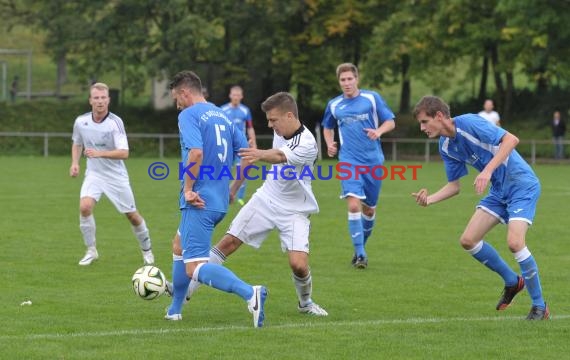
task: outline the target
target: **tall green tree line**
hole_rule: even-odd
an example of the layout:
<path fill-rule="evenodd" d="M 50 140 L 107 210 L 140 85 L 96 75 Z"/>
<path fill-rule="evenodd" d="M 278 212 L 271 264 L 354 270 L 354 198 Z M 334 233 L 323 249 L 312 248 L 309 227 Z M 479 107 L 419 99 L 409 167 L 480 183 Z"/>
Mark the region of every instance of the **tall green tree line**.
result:
<path fill-rule="evenodd" d="M 196 69 L 214 97 L 223 98 L 231 84 L 240 84 L 246 88 L 247 99 L 254 106 L 276 90 L 290 90 L 296 93 L 302 116 L 312 118 L 324 108 L 325 101 L 339 92 L 334 70 L 340 62 L 352 62 L 360 67 L 363 75 L 361 86 L 374 87 L 389 83 L 402 85 L 398 112 L 408 112 L 411 106 L 411 91 L 417 79 L 432 85 L 435 90 L 445 87 L 453 64 L 468 64 L 468 76 L 479 79 L 477 93 L 478 102 L 493 95 L 501 113 L 508 115 L 513 107 L 513 98 L 518 90 L 514 74 L 525 74 L 535 85 L 536 94 L 547 93 L 554 84 L 565 89 L 569 86 L 570 60 L 570 1 L 566 0 L 318 0 L 114 0 L 110 1 L 94 0 L 0 0 L 4 26 L 26 25 L 45 34 L 46 47 L 58 67 L 57 88 L 65 81 L 68 68 L 86 79 L 101 77 L 111 71 L 122 73 L 123 90 L 140 91 L 149 77 L 167 76 L 183 69 Z M 488 77 L 493 82 L 495 93 L 491 95 Z"/>

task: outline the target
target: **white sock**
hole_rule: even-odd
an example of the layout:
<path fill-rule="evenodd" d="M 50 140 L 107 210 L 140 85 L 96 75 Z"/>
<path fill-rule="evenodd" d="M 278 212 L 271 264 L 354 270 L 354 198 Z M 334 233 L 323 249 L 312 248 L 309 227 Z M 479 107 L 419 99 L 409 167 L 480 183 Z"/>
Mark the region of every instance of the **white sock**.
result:
<path fill-rule="evenodd" d="M 84 242 L 87 248 L 96 248 L 96 236 L 95 238 L 96 231 L 96 227 L 94 217 L 92 214 L 86 217 L 80 215 L 80 230 L 83 236 Z"/>
<path fill-rule="evenodd" d="M 209 263 L 217 264 L 221 265 L 222 264 L 226 261 L 226 257 L 225 256 L 221 251 L 214 247 L 212 247 L 209 254 Z M 189 299 L 198 288 L 200 285 L 200 283 L 192 278 L 188 288 L 187 296 L 185 296 Z"/>
<path fill-rule="evenodd" d="M 312 286 L 312 278 L 310 270 L 308 274 L 304 279 L 299 277 L 294 274 L 292 275 L 300 305 L 301 307 L 305 306 L 311 302 Z"/>
<path fill-rule="evenodd" d="M 144 218 L 143 220 L 140 224 L 136 226 L 132 226 L 133 231 L 136 237 L 139 242 L 141 250 L 143 251 L 147 251 L 151 250 L 151 240 L 149 236 L 149 231 L 147 227 Z"/>
<path fill-rule="evenodd" d="M 209 254 L 209 263 L 218 264 L 222 264 L 226 261 L 226 257 L 220 250 L 215 247 L 212 247 Z"/>

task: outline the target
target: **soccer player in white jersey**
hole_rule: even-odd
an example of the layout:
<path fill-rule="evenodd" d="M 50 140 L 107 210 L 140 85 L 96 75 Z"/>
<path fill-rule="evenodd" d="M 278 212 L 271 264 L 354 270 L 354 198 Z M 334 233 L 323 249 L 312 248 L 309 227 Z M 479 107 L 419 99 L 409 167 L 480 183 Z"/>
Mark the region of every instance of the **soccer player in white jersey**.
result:
<path fill-rule="evenodd" d="M 477 195 L 483 194 L 490 182 L 491 186 L 489 193 L 479 202 L 472 217 L 460 238 L 461 246 L 479 262 L 502 277 L 505 287 L 495 310 L 504 310 L 510 305 L 516 294 L 526 286 L 533 303 L 527 320 L 541 320 L 550 318 L 549 310 L 543 298 L 538 269 L 536 262 L 525 243 L 525 235 L 535 216 L 536 204 L 540 194 L 540 183 L 534 172 L 515 149 L 519 141 L 517 137 L 503 129 L 494 125 L 471 113 L 451 118 L 449 107 L 442 99 L 434 96 L 424 96 L 415 107 L 414 114 L 420 125 L 422 131 L 430 138 L 439 137 L 439 150 L 444 162 L 448 183 L 430 196 L 426 188 L 412 194 L 420 206 L 429 206 L 447 199 L 459 193 L 460 187 L 460 178 L 467 174 L 467 163 L 480 172 L 473 183 Z M 484 236 L 499 223 L 507 224 L 507 244 L 519 265 L 522 277 L 513 271 L 492 246 L 483 240 Z"/>
<path fill-rule="evenodd" d="M 339 161 L 351 164 L 352 174 L 356 174 L 355 167 L 364 165 L 371 167 L 384 164 L 384 157 L 380 140 L 382 136 L 395 128 L 394 115 L 379 94 L 373 91 L 358 89 L 359 76 L 357 67 L 350 63 L 344 63 L 337 67 L 336 74 L 343 93 L 328 102 L 322 122 L 324 139 L 327 145 L 327 152 L 330 157 L 337 155 L 338 145 L 334 140 L 335 128 L 339 129 L 340 148 Z M 370 236 L 375 223 L 376 207 L 382 184 L 381 180 L 374 179 L 371 173 L 356 176 L 352 175 L 348 180 L 341 180 L 342 193 L 340 197 L 346 199 L 348 210 L 348 222 L 349 232 L 354 248 L 354 254 L 351 262 L 354 267 L 363 269 L 367 267 L 368 261 L 365 246 Z"/>
<path fill-rule="evenodd" d="M 79 265 L 89 265 L 99 257 L 96 245 L 96 227 L 93 212 L 94 207 L 104 193 L 119 212 L 125 214 L 132 226 L 133 231 L 139 243 L 145 264 L 154 264 L 154 256 L 151 249 L 151 241 L 145 221 L 137 210 L 126 167 L 123 161 L 129 157 L 129 148 L 124 126 L 121 118 L 109 111 L 110 99 L 108 85 L 101 83 L 96 83 L 91 86 L 89 101 L 92 111 L 77 117 L 73 126 L 70 177 L 78 177 L 80 170 L 80 160 L 82 153 L 87 158 L 85 176 L 80 193 L 80 228 L 87 250 L 85 256 L 79 261 Z"/>
<path fill-rule="evenodd" d="M 260 161 L 272 164 L 273 175 L 269 174 L 262 185 L 234 218 L 227 233 L 217 245 L 211 249 L 209 262 L 222 263 L 244 243 L 258 249 L 273 229 L 277 229 L 280 236 L 282 250 L 287 252 L 298 299 L 298 312 L 318 316 L 328 316 L 327 312 L 312 300 L 312 278 L 309 265 L 309 241 L 310 223 L 309 216 L 320 211 L 312 189 L 310 176 L 300 176 L 304 170 L 313 173 L 313 166 L 317 157 L 318 149 L 314 136 L 299 120 L 297 105 L 291 94 L 284 92 L 279 92 L 266 99 L 262 104 L 262 109 L 266 114 L 268 125 L 274 132 L 273 148 L 266 150 L 252 148 L 240 149 L 240 155 L 249 165 Z M 198 284 L 192 280 L 187 297 L 191 297 Z M 236 194 L 240 180 L 232 184 L 231 193 L 232 198 Z"/>

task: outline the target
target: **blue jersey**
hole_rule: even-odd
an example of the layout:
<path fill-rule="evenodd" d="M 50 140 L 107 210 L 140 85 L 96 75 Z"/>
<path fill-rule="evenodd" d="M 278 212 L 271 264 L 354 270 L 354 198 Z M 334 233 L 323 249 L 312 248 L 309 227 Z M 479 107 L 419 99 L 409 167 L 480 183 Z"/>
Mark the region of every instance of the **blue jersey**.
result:
<path fill-rule="evenodd" d="M 233 122 L 234 126 L 245 134 L 246 126 L 247 124 L 250 128 L 252 125 L 252 116 L 249 108 L 241 103 L 237 106 L 233 106 L 230 102 L 221 106 L 221 108 L 230 120 Z"/>
<path fill-rule="evenodd" d="M 466 164 L 469 164 L 481 172 L 498 151 L 502 137 L 507 133 L 504 129 L 496 126 L 476 114 L 466 114 L 453 118 L 456 129 L 456 136 L 453 138 L 441 136 L 439 143 L 439 150 L 444 162 L 448 181 L 454 181 L 467 174 Z M 498 167 L 494 171 L 491 178 L 492 191 L 501 192 L 514 178 L 522 178 L 537 179 L 533 170 L 514 148 L 507 159 Z"/>
<path fill-rule="evenodd" d="M 229 185 L 231 178 L 231 168 L 235 156 L 240 148 L 247 148 L 248 144 L 243 133 L 237 130 L 221 109 L 210 103 L 198 103 L 185 109 L 179 114 L 178 123 L 180 133 L 181 153 L 184 166 L 188 166 L 188 154 L 191 149 L 203 149 L 203 159 L 200 173 L 193 187 L 193 191 L 199 192 L 200 196 L 205 202 L 205 209 L 213 211 L 226 212 L 229 205 Z M 193 208 L 185 200 L 182 190 L 180 196 L 180 208 Z M 182 180 L 182 189 L 183 191 L 184 180 Z"/>
<path fill-rule="evenodd" d="M 367 128 L 376 129 L 385 121 L 393 121 L 394 115 L 381 96 L 377 92 L 366 90 L 360 90 L 360 94 L 353 98 L 345 98 L 344 95 L 339 95 L 328 102 L 322 122 L 322 126 L 327 129 L 333 129 L 338 126 L 340 143 L 339 161 L 365 165 L 372 164 L 382 164 L 384 160 L 384 156 L 381 146 L 380 139 L 373 141 L 368 138 L 364 129 Z"/>

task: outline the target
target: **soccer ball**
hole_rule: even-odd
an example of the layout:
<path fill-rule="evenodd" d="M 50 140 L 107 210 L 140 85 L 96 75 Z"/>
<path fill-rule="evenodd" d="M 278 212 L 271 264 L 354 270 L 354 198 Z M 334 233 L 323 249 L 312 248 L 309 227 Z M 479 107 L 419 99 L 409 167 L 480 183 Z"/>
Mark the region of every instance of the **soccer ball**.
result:
<path fill-rule="evenodd" d="M 148 265 L 140 268 L 135 272 L 132 278 L 133 291 L 140 297 L 145 300 L 152 300 L 157 298 L 165 292 L 166 286 L 166 280 L 164 275 L 158 267 Z"/>

